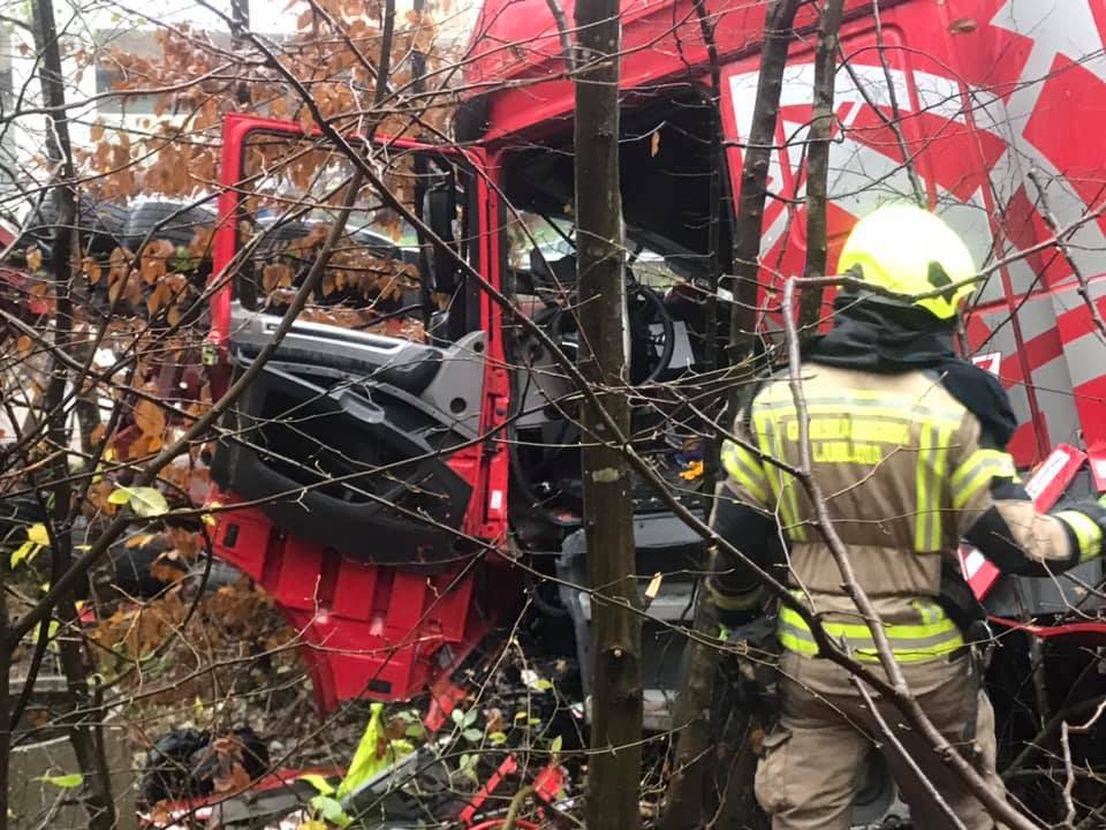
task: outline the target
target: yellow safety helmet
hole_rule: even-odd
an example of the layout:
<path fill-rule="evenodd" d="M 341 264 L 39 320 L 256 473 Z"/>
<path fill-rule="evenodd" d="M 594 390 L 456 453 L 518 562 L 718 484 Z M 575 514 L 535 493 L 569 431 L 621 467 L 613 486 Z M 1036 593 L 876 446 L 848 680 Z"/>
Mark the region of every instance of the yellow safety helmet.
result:
<path fill-rule="evenodd" d="M 929 293 L 944 286 L 963 282 L 977 273 L 972 256 L 964 242 L 945 222 L 929 211 L 908 203 L 892 203 L 880 207 L 860 220 L 851 231 L 839 258 L 838 273 L 854 273 L 867 283 L 902 296 L 904 300 L 928 311 L 940 320 L 948 320 L 955 316 L 961 303 L 972 291 L 973 284 L 961 284 L 943 294 L 916 299 L 917 295 Z"/>

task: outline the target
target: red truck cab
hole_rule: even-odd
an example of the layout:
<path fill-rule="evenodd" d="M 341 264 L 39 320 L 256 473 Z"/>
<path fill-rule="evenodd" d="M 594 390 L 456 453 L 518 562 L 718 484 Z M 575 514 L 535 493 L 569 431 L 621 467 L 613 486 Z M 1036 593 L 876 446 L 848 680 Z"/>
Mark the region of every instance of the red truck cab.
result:
<path fill-rule="evenodd" d="M 415 184 L 405 189 L 411 213 L 453 248 L 443 265 L 423 231 L 412 236 L 423 281 L 421 334 L 413 338 L 359 332 L 322 322 L 296 322 L 228 425 L 214 469 L 222 503 L 242 502 L 218 521 L 217 549 L 270 589 L 304 637 L 322 709 L 357 695 L 397 700 L 444 681 L 520 596 L 525 574 L 557 574 L 561 588 L 536 595 L 573 619 L 583 663 L 588 597 L 570 586 L 583 580 L 583 539 L 571 385 L 514 314 L 520 309 L 571 355 L 578 339 L 571 311 L 573 254 L 572 80 L 547 0 L 486 0 L 464 66 L 465 99 L 454 121 L 458 146 L 437 146 L 405 136 L 374 139 L 373 162 L 415 172 Z M 1106 0 L 909 0 L 878 3 L 849 0 L 839 41 L 847 65 L 837 73 L 828 216 L 831 267 L 854 220 L 887 199 L 912 197 L 915 178 L 924 200 L 962 233 L 986 273 L 962 332 L 962 351 L 1000 377 L 1021 424 L 1010 445 L 1020 468 L 1041 467 L 1038 489 L 1048 499 L 1072 489 L 1106 489 L 1106 347 L 1090 306 L 1106 307 L 1106 224 L 1099 124 L 1106 120 Z M 778 327 L 780 280 L 802 270 L 806 252 L 804 143 L 811 117 L 816 9 L 804 3 L 787 67 L 769 173 L 758 281 L 732 287 L 732 215 L 753 108 L 766 3 L 705 0 L 705 28 L 693 0 L 628 0 L 623 4 L 622 145 L 632 383 L 659 386 L 705 366 L 712 348 L 705 328 L 710 301 L 744 303 L 747 325 L 769 346 Z M 259 142 L 286 140 L 314 153 L 333 144 L 296 124 L 231 115 L 226 124 L 214 280 L 225 280 L 213 303 L 212 345 L 240 373 L 264 350 L 280 319 L 279 308 L 246 302 L 242 286 L 280 276 L 240 221 L 261 168 L 247 163 Z M 650 611 L 661 623 L 650 640 L 663 656 L 669 622 L 689 616 L 698 541 L 647 490 L 636 494 L 640 573 L 672 573 Z M 694 419 L 678 399 L 639 407 L 636 424 L 672 481 L 696 459 Z M 1001 591 L 989 579 L 996 613 L 1056 614 L 1087 599 L 1069 583 L 1017 580 Z M 647 681 L 660 713 L 679 674 L 662 655 Z M 273 235 L 299 219 L 285 212 L 269 227 Z M 1098 563 L 1081 576 L 1099 582 Z M 1054 242 L 1054 224 L 1071 257 Z"/>

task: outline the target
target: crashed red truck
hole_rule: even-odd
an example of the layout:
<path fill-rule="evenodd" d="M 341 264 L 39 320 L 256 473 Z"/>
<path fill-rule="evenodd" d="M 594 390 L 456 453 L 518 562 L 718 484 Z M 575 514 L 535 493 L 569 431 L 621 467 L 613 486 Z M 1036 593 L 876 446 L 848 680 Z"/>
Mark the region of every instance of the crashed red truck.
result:
<path fill-rule="evenodd" d="M 306 642 L 303 651 L 322 712 L 352 697 L 400 701 L 429 690 L 446 711 L 457 694 L 450 677 L 517 606 L 525 584 L 549 610 L 572 620 L 580 664 L 586 664 L 588 597 L 565 586 L 584 582 L 575 428 L 556 404 L 572 390 L 540 343 L 520 330 L 486 290 L 502 292 L 572 355 L 577 333 L 553 290 L 575 272 L 571 243 L 573 88 L 546 0 L 487 0 L 476 27 L 455 127 L 462 149 L 377 137 L 378 151 L 415 158 L 426 181 L 415 210 L 473 271 L 429 251 L 420 259 L 424 277 L 450 303 L 433 317 L 424 343 L 297 321 L 229 423 L 240 440 L 223 440 L 215 458 L 216 502 L 257 504 L 217 515 L 216 550 L 260 583 Z M 1106 490 L 1106 353 L 1088 303 L 1105 308 L 1106 228 L 1100 122 L 1106 115 L 1106 0 L 913 0 L 881 3 L 878 25 L 869 0 L 848 1 L 839 44 L 851 69 L 837 73 L 828 216 L 831 267 L 854 218 L 911 189 L 907 166 L 915 169 L 928 203 L 961 232 L 987 273 L 965 321 L 962 351 L 1000 377 L 1020 422 L 1010 448 L 1042 507 L 1066 495 Z M 752 117 L 765 3 L 706 2 L 719 62 L 718 101 L 694 3 L 687 0 L 623 3 L 623 174 L 631 332 L 631 381 L 670 381 L 703 366 L 702 298 L 730 269 L 731 193 L 739 191 L 742 150 Z M 963 551 L 965 573 L 1004 634 L 1006 661 L 992 672 L 1002 740 L 1011 744 L 1034 736 L 1024 685 L 1030 636 L 1045 642 L 1049 699 L 1103 694 L 1087 662 L 1106 642 L 1106 624 L 1096 620 L 1100 564 L 1083 565 L 1072 580 L 1003 579 L 975 552 Z M 815 8 L 804 5 L 785 75 L 764 220 L 760 279 L 736 292 L 751 309 L 748 324 L 770 340 L 777 327 L 781 278 L 801 272 L 805 258 L 804 141 L 811 116 Z M 635 513 L 641 575 L 668 574 L 649 613 L 662 623 L 646 629 L 647 719 L 660 727 L 680 675 L 667 624 L 688 618 L 699 541 L 643 487 Z M 243 270 L 242 212 L 247 150 L 258 137 L 318 141 L 296 124 L 232 115 L 225 125 L 214 276 Z M 270 339 L 280 317 L 253 302 L 241 276 L 212 300 L 211 354 L 224 376 L 249 364 Z M 675 477 L 689 461 L 678 420 L 654 411 L 636 415 L 662 436 L 654 449 L 660 469 Z M 511 564 L 520 557 L 529 571 L 558 576 L 561 589 L 542 589 Z M 1052 217 L 1079 265 L 1084 287 L 1053 240 Z M 290 412 L 311 413 L 292 432 L 279 416 Z M 892 117 L 902 126 L 902 142 L 887 125 Z M 296 462 L 311 447 L 312 466 Z"/>

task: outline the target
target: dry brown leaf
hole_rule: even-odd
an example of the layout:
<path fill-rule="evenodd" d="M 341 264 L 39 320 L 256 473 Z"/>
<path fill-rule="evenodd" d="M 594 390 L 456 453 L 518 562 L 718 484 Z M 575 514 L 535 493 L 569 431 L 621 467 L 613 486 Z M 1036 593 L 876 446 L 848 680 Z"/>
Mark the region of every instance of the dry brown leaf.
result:
<path fill-rule="evenodd" d="M 278 288 L 286 287 L 291 284 L 293 277 L 292 270 L 287 264 L 281 263 L 273 263 L 265 266 L 262 273 L 262 281 L 263 287 L 266 292 L 270 292 Z"/>
<path fill-rule="evenodd" d="M 102 267 L 93 257 L 85 257 L 83 263 L 83 269 L 90 284 L 95 286 L 100 280 L 102 276 Z"/>
<path fill-rule="evenodd" d="M 238 792 L 249 787 L 251 780 L 248 774 L 240 762 L 231 764 L 228 773 L 222 776 L 218 776 L 213 779 L 214 790 L 218 793 L 224 793 Z"/>
<path fill-rule="evenodd" d="M 180 580 L 185 573 L 183 566 L 178 563 L 163 557 L 159 557 L 151 565 L 149 571 L 150 575 L 155 579 L 164 584 L 172 584 Z"/>
<path fill-rule="evenodd" d="M 155 436 L 159 439 L 166 426 L 166 416 L 160 407 L 152 401 L 144 399 L 138 402 L 134 408 L 134 416 L 135 422 L 144 436 L 150 437 Z"/>

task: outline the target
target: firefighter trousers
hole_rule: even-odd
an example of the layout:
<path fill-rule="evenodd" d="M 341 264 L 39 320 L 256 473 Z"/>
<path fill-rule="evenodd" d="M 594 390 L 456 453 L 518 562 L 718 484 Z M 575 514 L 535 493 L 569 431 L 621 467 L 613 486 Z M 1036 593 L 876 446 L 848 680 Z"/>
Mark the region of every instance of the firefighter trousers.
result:
<path fill-rule="evenodd" d="M 913 827 L 937 830 L 950 826 L 946 816 L 899 751 L 890 743 L 847 673 L 827 660 L 807 658 L 785 651 L 780 664 L 780 721 L 764 739 L 764 753 L 756 773 L 756 797 L 772 818 L 772 830 L 849 830 L 853 799 L 862 784 L 867 757 L 878 746 L 911 812 Z M 997 793 L 1005 792 L 996 771 L 994 717 L 990 703 L 973 675 L 969 656 L 903 665 L 908 684 L 930 719 L 948 740 L 966 754 Z M 997 826 L 980 803 L 935 755 L 925 738 L 906 726 L 899 710 L 872 694 L 882 717 L 905 750 L 968 830 L 988 830 Z"/>

